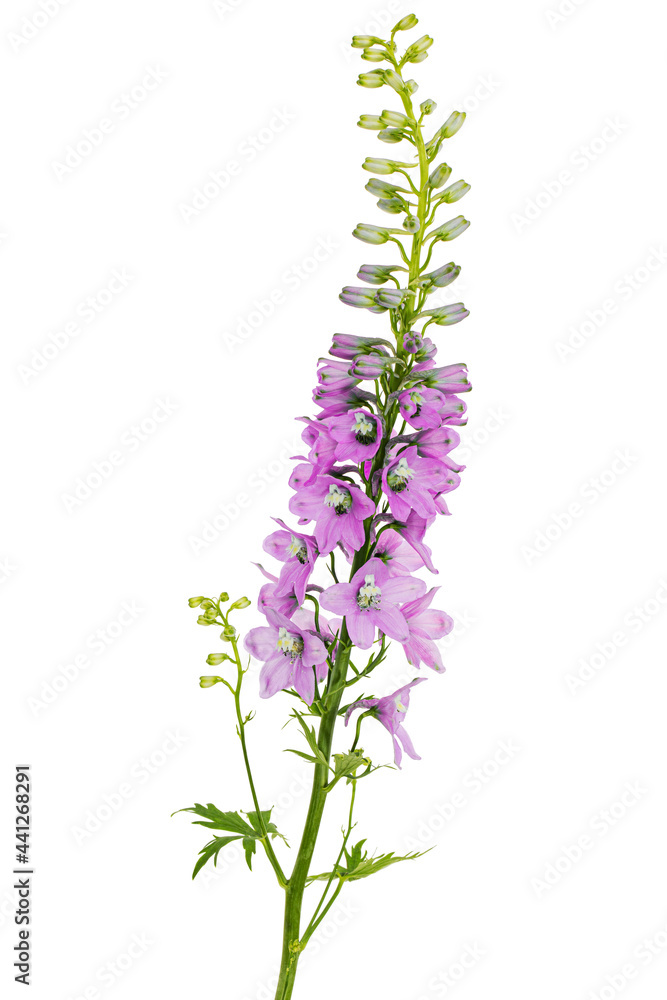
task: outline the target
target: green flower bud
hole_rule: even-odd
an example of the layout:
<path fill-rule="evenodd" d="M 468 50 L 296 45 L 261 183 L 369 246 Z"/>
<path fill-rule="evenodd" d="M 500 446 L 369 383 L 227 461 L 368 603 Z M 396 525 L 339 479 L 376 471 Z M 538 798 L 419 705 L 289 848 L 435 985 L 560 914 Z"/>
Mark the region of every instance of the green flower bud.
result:
<path fill-rule="evenodd" d="M 386 126 L 401 128 L 406 128 L 411 124 L 411 120 L 404 114 L 389 110 L 383 110 L 382 114 L 379 120 Z"/>
<path fill-rule="evenodd" d="M 420 109 L 424 115 L 430 115 L 436 110 L 437 106 L 436 102 L 431 99 L 428 99 L 420 104 Z"/>
<path fill-rule="evenodd" d="M 229 600 L 229 596 L 227 592 L 222 592 L 219 596 L 219 601 L 223 603 L 227 602 Z"/>
<path fill-rule="evenodd" d="M 236 629 L 231 626 L 226 626 L 221 633 L 221 638 L 225 641 L 229 642 L 237 638 L 238 634 Z"/>
<path fill-rule="evenodd" d="M 378 139 L 389 144 L 395 144 L 401 142 L 404 137 L 403 131 L 398 129 L 384 129 L 378 133 Z"/>
<path fill-rule="evenodd" d="M 373 178 L 365 185 L 365 189 L 370 193 L 376 197 L 385 198 L 391 198 L 396 196 L 398 190 L 396 186 L 377 178 Z"/>
<path fill-rule="evenodd" d="M 386 243 L 389 238 L 389 231 L 380 227 L 368 224 L 358 224 L 353 231 L 352 235 L 364 242 L 377 245 Z"/>
<path fill-rule="evenodd" d="M 361 167 L 369 172 L 381 175 L 386 175 L 391 174 L 397 170 L 402 169 L 409 169 L 414 168 L 417 164 L 378 158 L 366 158 Z"/>
<path fill-rule="evenodd" d="M 401 213 L 405 207 L 405 202 L 399 198 L 391 198 L 387 199 L 380 199 L 378 202 L 378 207 L 384 211 L 393 214 Z"/>
<path fill-rule="evenodd" d="M 218 676 L 200 676 L 200 688 L 209 688 L 213 686 L 218 683 L 222 682 L 222 678 Z"/>
<path fill-rule="evenodd" d="M 427 56 L 427 51 L 433 43 L 433 38 L 427 35 L 424 35 L 409 46 L 406 50 L 405 56 L 408 62 L 417 63 L 423 61 Z"/>
<path fill-rule="evenodd" d="M 406 85 L 401 76 L 392 69 L 388 69 L 381 71 L 376 71 L 382 73 L 383 77 L 383 83 L 385 83 L 394 89 L 398 94 L 405 92 Z"/>
<path fill-rule="evenodd" d="M 462 180 L 460 180 L 444 190 L 439 197 L 442 202 L 447 203 L 453 203 L 459 200 L 470 190 L 471 185 Z"/>
<path fill-rule="evenodd" d="M 384 85 L 384 70 L 375 70 L 371 72 L 360 74 L 357 81 L 358 85 L 368 88 L 378 88 Z"/>
<path fill-rule="evenodd" d="M 418 232 L 420 228 L 420 219 L 416 216 L 408 215 L 403 223 L 403 228 L 408 232 L 413 234 Z"/>
<path fill-rule="evenodd" d="M 384 51 L 377 49 L 367 49 L 362 53 L 361 58 L 367 61 L 376 62 L 384 61 L 387 57 Z"/>
<path fill-rule="evenodd" d="M 212 666 L 219 665 L 230 658 L 226 654 L 222 653 L 212 653 L 207 656 L 206 663 Z"/>
<path fill-rule="evenodd" d="M 379 116 L 375 115 L 362 114 L 359 119 L 358 124 L 359 127 L 371 130 L 380 130 L 384 128 L 386 124 Z"/>
<path fill-rule="evenodd" d="M 399 31 L 409 30 L 418 24 L 418 18 L 413 14 L 409 14 L 401 19 L 395 26 L 392 31 L 393 34 Z"/>
<path fill-rule="evenodd" d="M 251 605 L 251 601 L 246 597 L 242 597 L 236 601 L 231 605 L 230 610 L 237 609 L 245 609 Z"/>
<path fill-rule="evenodd" d="M 383 40 L 376 36 L 366 35 L 356 35 L 352 37 L 351 47 L 366 49 L 375 44 L 383 44 Z"/>
<path fill-rule="evenodd" d="M 452 170 L 446 163 L 442 163 L 429 175 L 428 185 L 432 188 L 437 188 L 442 186 L 450 177 Z"/>
<path fill-rule="evenodd" d="M 437 240 L 449 241 L 455 238 L 465 231 L 471 223 L 462 216 L 459 216 L 450 220 L 439 227 L 431 233 Z"/>
<path fill-rule="evenodd" d="M 449 138 L 456 134 L 463 124 L 467 113 L 454 111 L 447 120 L 440 130 L 444 138 Z"/>
<path fill-rule="evenodd" d="M 203 597 L 193 597 L 188 600 L 189 607 L 194 608 L 198 607 L 204 599 Z"/>
<path fill-rule="evenodd" d="M 200 615 L 197 620 L 197 624 L 202 625 L 211 625 L 212 623 L 209 619 L 204 616 Z"/>
<path fill-rule="evenodd" d="M 416 93 L 419 87 L 415 80 L 411 79 L 405 82 L 405 87 L 409 95 Z"/>

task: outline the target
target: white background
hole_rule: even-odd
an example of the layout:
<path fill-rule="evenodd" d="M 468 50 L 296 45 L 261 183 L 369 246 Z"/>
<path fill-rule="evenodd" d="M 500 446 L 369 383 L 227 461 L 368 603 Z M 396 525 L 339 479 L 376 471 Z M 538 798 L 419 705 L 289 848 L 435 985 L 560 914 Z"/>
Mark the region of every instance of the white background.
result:
<path fill-rule="evenodd" d="M 0 537 L 4 691 L 0 915 L 2 978 L 12 979 L 13 765 L 33 765 L 34 998 L 266 997 L 280 951 L 281 894 L 261 857 L 252 876 L 232 850 L 217 879 L 189 881 L 205 832 L 172 810 L 211 799 L 222 809 L 250 808 L 225 691 L 200 691 L 197 681 L 218 634 L 199 630 L 185 601 L 194 593 L 257 596 L 262 538 L 287 510 L 289 456 L 299 450 L 294 416 L 310 412 L 315 365 L 334 332 L 382 332 L 387 319 L 348 309 L 336 297 L 363 262 L 390 261 L 387 248 L 367 248 L 349 236 L 355 223 L 385 221 L 364 189 L 363 157 L 398 154 L 355 126 L 357 115 L 397 106 L 392 91 L 362 91 L 354 82 L 364 65 L 346 45 L 353 32 L 376 31 L 414 9 L 437 44 L 413 74 L 439 105 L 435 126 L 457 107 L 469 120 L 443 154 L 474 189 L 460 207 L 474 225 L 437 258 L 464 266 L 450 300 L 464 299 L 472 314 L 463 325 L 438 331 L 442 363 L 467 361 L 474 386 L 461 454 L 468 471 L 430 540 L 441 568 L 439 604 L 457 618 L 457 634 L 445 646 L 447 673 L 414 692 L 407 725 L 422 758 L 361 785 L 358 834 L 379 851 L 438 845 L 428 856 L 349 887 L 300 974 L 297 997 L 482 998 L 662 997 L 667 979 L 663 668 L 667 564 L 664 548 L 664 322 L 658 318 L 667 262 L 664 204 L 664 25 L 650 0 L 541 2 L 321 4 L 197 0 L 71 0 L 46 19 L 34 0 L 5 0 L 2 7 L 2 303 L 3 513 Z M 262 802 L 278 806 L 279 826 L 295 842 L 304 816 L 307 765 L 280 751 L 297 737 L 281 730 L 288 698 L 263 703 L 249 733 Z M 335 851 L 345 807 L 343 791 L 331 802 L 320 865 Z M 106 118 L 111 123 L 98 146 L 63 170 L 66 153 Z M 376 683 L 383 694 L 409 673 L 397 652 Z M 389 737 L 377 726 L 365 746 L 377 761 L 390 759 Z M 211 172 L 223 172 L 197 213 L 187 212 Z M 112 451 L 121 455 L 105 480 L 93 476 Z M 248 679 L 247 707 L 257 703 L 257 668 Z M 89 497 L 67 500 L 92 475 Z M 244 628 L 260 622 L 255 609 L 243 613 Z M 100 310 L 89 323 L 88 296 Z M 270 316 L 256 311 L 274 296 Z"/>

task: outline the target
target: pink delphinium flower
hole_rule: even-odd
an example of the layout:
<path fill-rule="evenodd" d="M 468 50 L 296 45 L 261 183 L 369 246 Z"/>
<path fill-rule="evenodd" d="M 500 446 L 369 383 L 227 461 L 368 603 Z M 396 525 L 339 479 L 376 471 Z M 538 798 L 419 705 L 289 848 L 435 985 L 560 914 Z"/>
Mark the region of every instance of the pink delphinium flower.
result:
<path fill-rule="evenodd" d="M 410 691 L 413 686 L 423 682 L 426 678 L 418 678 L 389 695 L 382 698 L 372 698 L 359 700 L 349 707 L 346 714 L 345 723 L 347 725 L 352 714 L 356 710 L 361 708 L 371 710 L 373 714 L 391 734 L 394 747 L 394 761 L 397 767 L 401 768 L 402 754 L 403 749 L 413 760 L 421 760 L 415 750 L 411 740 L 404 728 L 402 723 L 409 706 Z"/>

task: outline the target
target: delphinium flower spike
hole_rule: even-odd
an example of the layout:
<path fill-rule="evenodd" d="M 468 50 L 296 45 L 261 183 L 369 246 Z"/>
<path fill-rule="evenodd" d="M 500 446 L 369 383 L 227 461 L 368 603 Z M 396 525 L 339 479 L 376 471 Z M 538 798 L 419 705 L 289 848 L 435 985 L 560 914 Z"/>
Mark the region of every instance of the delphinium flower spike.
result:
<path fill-rule="evenodd" d="M 249 867 L 259 846 L 265 854 L 285 895 L 283 942 L 276 1000 L 290 1000 L 301 954 L 347 882 L 367 877 L 418 855 L 367 854 L 367 837 L 352 844 L 354 802 L 359 783 L 379 770 L 359 745 L 369 721 L 378 720 L 392 737 L 394 766 L 402 766 L 403 755 L 420 760 L 403 725 L 412 691 L 427 679 L 417 675 L 390 694 L 368 694 L 367 684 L 382 684 L 379 670 L 393 646 L 414 670 L 444 671 L 439 641 L 453 629 L 452 618 L 432 605 L 438 591 L 418 575 L 439 573 L 425 536 L 439 514 L 450 514 L 446 498 L 460 484 L 463 468 L 453 456 L 467 409 L 461 395 L 471 389 L 464 363 L 440 365 L 436 359 L 442 337 L 470 314 L 463 303 L 429 303 L 429 298 L 458 279 L 461 267 L 450 259 L 450 246 L 470 225 L 461 213 L 442 219 L 471 189 L 439 156 L 444 145 L 461 130 L 466 114 L 455 110 L 435 129 L 427 125 L 438 106 L 430 97 L 415 106 L 416 84 L 407 71 L 428 57 L 434 39 L 424 34 L 399 51 L 398 37 L 419 23 L 412 13 L 402 18 L 387 37 L 356 35 L 351 44 L 372 67 L 359 74 L 359 87 L 379 93 L 378 107 L 361 115 L 358 124 L 386 145 L 400 147 L 397 157 L 369 156 L 363 162 L 366 190 L 377 203 L 381 218 L 356 224 L 352 236 L 374 249 L 372 263 L 360 263 L 355 282 L 343 287 L 339 299 L 354 310 L 367 310 L 385 325 L 380 336 L 334 333 L 328 357 L 319 358 L 312 416 L 301 417 L 304 454 L 296 457 L 289 483 L 294 493 L 262 547 L 277 563 L 276 572 L 259 567 L 266 578 L 256 602 L 266 622 L 251 629 L 243 642 L 229 617 L 250 604 L 247 598 L 191 598 L 190 605 L 199 609 L 199 625 L 218 627 L 227 651 L 211 653 L 206 662 L 220 673 L 201 677 L 201 687 L 227 689 L 232 695 L 252 806 L 247 812 L 224 812 L 211 803 L 189 808 L 214 835 L 200 852 L 194 876 L 232 840 L 241 840 Z M 256 793 L 245 732 L 254 715 L 241 711 L 241 687 L 249 665 L 242 658 L 242 647 L 259 665 L 259 695 L 265 699 L 285 692 L 293 731 L 300 734 L 299 747 L 290 749 L 313 767 L 311 800 L 291 871 L 286 875 L 274 844 L 281 835 Z M 329 871 L 312 871 L 313 854 L 329 796 L 341 786 L 350 789 L 350 800 L 341 848 Z M 308 919 L 301 916 L 306 900 L 319 884 Z M 362 693 L 355 699 L 350 689 L 359 683 Z M 387 251 L 394 259 L 377 261 Z M 334 753 L 334 737 L 342 741 Z"/>

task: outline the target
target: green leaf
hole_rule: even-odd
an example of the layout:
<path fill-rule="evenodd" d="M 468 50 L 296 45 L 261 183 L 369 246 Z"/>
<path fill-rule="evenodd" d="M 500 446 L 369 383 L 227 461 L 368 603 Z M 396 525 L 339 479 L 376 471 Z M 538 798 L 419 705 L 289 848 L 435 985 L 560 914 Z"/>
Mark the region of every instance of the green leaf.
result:
<path fill-rule="evenodd" d="M 245 856 L 248 867 L 252 872 L 252 856 L 256 851 L 256 839 L 252 838 L 243 838 L 243 845 L 245 852 Z"/>
<path fill-rule="evenodd" d="M 326 758 L 317 743 L 317 739 L 314 727 L 309 727 L 299 712 L 294 711 L 293 716 L 298 720 L 308 744 L 316 759 L 316 762 L 329 766 Z"/>
<path fill-rule="evenodd" d="M 284 752 L 290 752 L 295 754 L 311 763 L 316 764 L 320 762 L 317 758 L 304 752 L 294 749 L 287 748 Z"/>
<path fill-rule="evenodd" d="M 192 878 L 194 879 L 203 866 L 212 858 L 214 859 L 214 864 L 217 865 L 217 857 L 220 850 L 230 842 L 240 839 L 237 835 L 227 837 L 216 837 L 202 848 L 199 853 L 199 857 L 193 871 Z"/>
<path fill-rule="evenodd" d="M 179 810 L 176 812 L 189 812 L 203 817 L 208 821 L 198 820 L 192 821 L 196 825 L 201 825 L 207 828 L 229 831 L 243 836 L 254 835 L 253 829 L 242 819 L 238 812 L 222 812 L 210 802 L 206 807 L 196 802 L 194 806 Z"/>
<path fill-rule="evenodd" d="M 386 854 L 369 857 L 363 847 L 366 841 L 362 840 L 349 850 L 345 850 L 345 865 L 336 865 L 333 871 L 309 877 L 308 882 L 317 881 L 327 881 L 333 876 L 345 881 L 352 881 L 367 877 L 376 873 L 393 864 L 406 860 L 413 860 L 429 852 L 413 852 L 405 856 L 396 856 L 393 852 Z"/>
<path fill-rule="evenodd" d="M 258 837 L 262 838 L 262 827 L 259 820 L 260 815 L 266 832 L 271 835 L 272 839 L 279 837 L 287 844 L 286 838 L 280 833 L 275 825 L 271 820 L 272 809 L 263 811 L 258 815 L 256 811 L 248 811 L 247 815 Z"/>
<path fill-rule="evenodd" d="M 363 755 L 363 750 L 359 749 L 348 753 L 339 753 L 333 755 L 334 765 L 334 777 L 337 778 L 352 774 L 362 765 L 369 766 L 371 761 Z"/>

